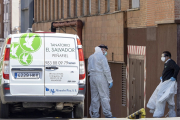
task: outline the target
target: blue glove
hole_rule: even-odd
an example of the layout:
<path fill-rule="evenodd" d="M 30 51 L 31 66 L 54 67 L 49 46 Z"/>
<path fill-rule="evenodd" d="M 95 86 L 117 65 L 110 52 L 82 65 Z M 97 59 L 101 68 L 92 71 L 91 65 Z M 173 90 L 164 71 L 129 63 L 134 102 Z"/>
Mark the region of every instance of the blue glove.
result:
<path fill-rule="evenodd" d="M 177 80 L 173 77 L 169 78 L 172 80 L 170 81 L 174 81 Z"/>
<path fill-rule="evenodd" d="M 109 84 L 109 89 L 111 89 L 113 85 L 113 82 L 109 83 L 110 85 Z"/>
<path fill-rule="evenodd" d="M 162 80 L 162 75 L 160 78 L 161 82 Z"/>

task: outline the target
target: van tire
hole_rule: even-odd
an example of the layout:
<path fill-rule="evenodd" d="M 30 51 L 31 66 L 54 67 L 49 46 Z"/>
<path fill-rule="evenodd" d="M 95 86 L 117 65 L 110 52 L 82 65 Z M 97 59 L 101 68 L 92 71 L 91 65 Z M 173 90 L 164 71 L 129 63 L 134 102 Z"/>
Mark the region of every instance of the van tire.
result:
<path fill-rule="evenodd" d="M 83 118 L 84 116 L 84 102 L 81 103 L 75 106 L 74 111 L 74 118 Z"/>
<path fill-rule="evenodd" d="M 2 101 L 0 99 L 0 118 L 8 118 L 9 116 L 9 105 L 7 104 L 2 104 Z"/>
<path fill-rule="evenodd" d="M 62 114 L 62 118 L 72 118 L 72 112 L 63 112 Z"/>

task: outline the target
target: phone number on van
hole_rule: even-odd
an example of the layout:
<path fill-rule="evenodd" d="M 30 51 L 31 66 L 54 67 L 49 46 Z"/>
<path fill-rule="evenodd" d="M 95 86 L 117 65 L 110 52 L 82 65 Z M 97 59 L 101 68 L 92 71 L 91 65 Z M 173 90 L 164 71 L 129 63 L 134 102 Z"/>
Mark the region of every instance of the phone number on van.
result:
<path fill-rule="evenodd" d="M 70 63 L 67 61 L 45 61 L 45 65 L 68 65 Z"/>

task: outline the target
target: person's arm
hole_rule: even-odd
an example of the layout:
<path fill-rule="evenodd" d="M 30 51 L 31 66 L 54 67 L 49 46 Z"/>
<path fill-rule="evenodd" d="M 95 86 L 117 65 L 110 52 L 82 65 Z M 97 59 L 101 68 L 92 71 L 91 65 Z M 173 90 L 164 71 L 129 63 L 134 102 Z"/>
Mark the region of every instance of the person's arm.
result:
<path fill-rule="evenodd" d="M 179 69 L 180 69 L 178 65 L 173 61 L 173 63 L 172 61 L 170 66 L 173 70 L 174 68 L 174 73 L 172 77 L 177 78 L 178 72 L 179 74 Z"/>
<path fill-rule="evenodd" d="M 102 59 L 101 63 L 102 61 L 102 64 L 103 70 L 106 78 L 108 82 L 108 83 L 112 83 L 113 81 L 111 75 L 111 73 L 107 59 L 104 57 L 104 59 Z"/>

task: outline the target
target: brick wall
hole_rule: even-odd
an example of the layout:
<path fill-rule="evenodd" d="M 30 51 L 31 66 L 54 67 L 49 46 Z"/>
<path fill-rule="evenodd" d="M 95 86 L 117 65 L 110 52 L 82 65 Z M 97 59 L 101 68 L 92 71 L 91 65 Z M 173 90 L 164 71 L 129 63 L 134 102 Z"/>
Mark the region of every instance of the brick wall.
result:
<path fill-rule="evenodd" d="M 180 20 L 180 0 L 174 0 L 175 4 L 175 20 Z"/>
<path fill-rule="evenodd" d="M 82 0 L 77 0 L 77 16 L 82 16 Z"/>
<path fill-rule="evenodd" d="M 97 2 L 97 0 L 92 0 L 91 3 L 91 15 L 96 15 L 98 11 L 97 6 L 99 5 L 95 2 Z"/>
<path fill-rule="evenodd" d="M 75 7 L 75 0 L 71 0 L 71 5 L 70 3 L 71 10 L 70 8 L 71 14 L 70 12 L 70 17 L 74 17 L 75 13 L 74 15 L 75 11 L 74 12 Z"/>
<path fill-rule="evenodd" d="M 127 12 L 127 27 L 134 28 L 138 27 L 142 27 L 146 26 L 147 22 L 147 17 L 146 19 L 147 15 L 147 10 L 146 3 L 147 5 L 147 0 L 140 0 L 140 10 L 132 11 Z M 128 3 L 125 4 L 128 5 Z"/>
<path fill-rule="evenodd" d="M 140 10 L 134 11 L 128 11 L 127 14 L 128 23 L 128 27 L 134 28 L 138 27 L 155 26 L 157 22 L 158 23 L 169 23 L 169 21 L 177 20 L 180 19 L 180 0 L 140 0 Z M 68 18 L 68 8 L 69 8 L 68 4 L 68 0 L 64 0 L 63 6 L 62 4 L 62 0 L 35 0 L 34 3 L 35 7 L 34 8 L 35 12 L 34 13 L 35 22 L 38 22 L 46 20 L 50 20 L 52 21 L 63 18 Z M 98 12 L 98 0 L 91 0 L 91 15 L 96 15 Z M 130 7 L 130 0 L 121 0 L 121 11 L 127 11 Z M 82 4 L 83 0 L 77 0 L 77 16 L 81 16 L 83 15 L 82 10 L 83 9 Z M 106 12 L 107 10 L 106 0 L 101 0 L 100 3 L 100 13 L 102 14 Z M 110 0 L 110 13 L 116 11 L 117 9 L 117 0 Z M 89 15 L 89 0 L 84 0 L 84 16 Z M 74 9 L 75 11 L 75 0 L 71 0 L 71 4 L 70 6 L 71 10 L 71 14 L 70 17 L 73 18 L 75 14 Z M 64 16 L 62 16 L 62 7 L 64 7 Z"/>
<path fill-rule="evenodd" d="M 47 13 L 48 15 L 47 20 L 50 20 L 51 18 L 51 17 L 50 4 L 51 0 L 47 0 Z"/>
<path fill-rule="evenodd" d="M 121 11 L 127 11 L 125 10 L 129 9 L 129 0 L 121 0 Z"/>
<path fill-rule="evenodd" d="M 115 8 L 116 4 L 115 6 L 116 0 L 110 0 L 110 12 L 114 12 L 115 10 Z"/>
<path fill-rule="evenodd" d="M 101 7 L 100 12 L 101 14 L 105 13 L 106 9 L 105 11 L 105 0 L 101 0 L 100 3 L 100 9 Z"/>
<path fill-rule="evenodd" d="M 87 4 L 88 0 L 84 0 L 84 14 L 85 16 L 88 15 L 87 7 L 88 5 Z"/>
<path fill-rule="evenodd" d="M 174 22 L 176 14 L 175 16 L 174 11 L 175 10 L 179 11 L 178 10 L 179 6 L 180 5 L 178 1 L 180 0 L 175 0 L 177 2 L 174 2 L 174 0 L 162 0 L 164 1 L 160 0 L 147 0 L 147 26 L 153 26 L 157 24 L 158 23 L 165 23 Z"/>
<path fill-rule="evenodd" d="M 80 19 L 84 22 L 86 22 L 85 26 L 83 28 L 83 34 L 82 38 L 85 58 L 87 58 L 92 54 L 94 53 L 94 48 L 99 45 L 102 44 L 108 45 L 108 49 L 109 48 L 107 57 L 109 61 L 112 61 L 112 53 L 114 53 L 113 61 L 119 61 L 123 62 L 124 60 L 124 43 L 123 28 L 124 30 L 123 23 L 123 13 L 116 13 L 118 14 L 107 15 L 91 17 L 84 18 Z M 33 29 L 34 31 L 39 30 L 50 31 L 51 23 L 52 22 L 48 22 L 46 23 L 36 23 L 33 25 Z M 67 28 L 66 31 L 67 33 L 76 34 L 76 32 L 71 28 Z M 57 30 L 57 32 L 64 33 L 62 30 Z"/>
<path fill-rule="evenodd" d="M 50 12 L 51 17 L 50 20 L 54 20 L 54 0 L 50 0 L 50 8 L 51 14 Z"/>
<path fill-rule="evenodd" d="M 64 18 L 66 19 L 68 17 L 67 10 L 67 0 L 64 0 L 64 5 L 63 3 L 64 9 Z"/>
<path fill-rule="evenodd" d="M 85 54 L 85 58 L 87 58 L 92 54 L 94 53 L 94 48 L 99 45 L 102 44 L 108 45 L 109 48 L 107 57 L 108 59 L 108 60 L 112 61 L 112 53 L 114 53 L 114 61 L 124 61 L 124 53 L 123 27 L 123 13 L 119 13 L 117 14 L 108 15 L 93 17 L 88 17 L 87 19 L 86 26 L 84 26 L 85 30 L 83 42 L 84 50 Z"/>
<path fill-rule="evenodd" d="M 155 9 L 156 7 L 156 12 L 155 17 L 156 15 L 156 21 L 161 21 L 174 20 L 174 0 L 163 0 L 163 3 L 162 0 L 156 0 L 156 4 Z"/>
<path fill-rule="evenodd" d="M 58 18 L 58 0 L 54 0 L 54 5 L 55 3 L 54 8 L 54 15 L 55 13 L 54 19 L 57 20 Z"/>

